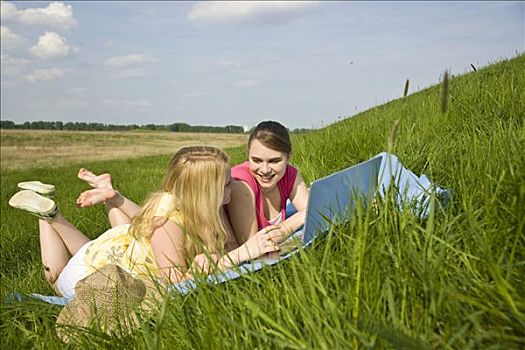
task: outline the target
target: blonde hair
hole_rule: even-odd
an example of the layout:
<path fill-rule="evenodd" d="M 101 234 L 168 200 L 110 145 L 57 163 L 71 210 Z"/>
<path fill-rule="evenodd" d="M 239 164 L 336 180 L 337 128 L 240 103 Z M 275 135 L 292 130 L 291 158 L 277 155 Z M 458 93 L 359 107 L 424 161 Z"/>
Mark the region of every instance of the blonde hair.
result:
<path fill-rule="evenodd" d="M 229 171 L 229 158 L 220 148 L 207 146 L 194 146 L 181 148 L 172 158 L 163 182 L 162 191 L 152 193 L 139 212 L 132 220 L 129 233 L 136 238 L 145 237 L 150 237 L 155 229 L 163 225 L 167 219 L 178 212 L 181 219 L 180 225 L 186 237 L 185 242 L 186 260 L 191 261 L 199 253 L 220 253 L 224 248 L 226 231 L 220 217 L 220 209 L 223 203 L 224 189 L 226 172 Z M 156 216 L 161 199 L 166 192 L 170 193 L 173 199 L 163 217 Z"/>

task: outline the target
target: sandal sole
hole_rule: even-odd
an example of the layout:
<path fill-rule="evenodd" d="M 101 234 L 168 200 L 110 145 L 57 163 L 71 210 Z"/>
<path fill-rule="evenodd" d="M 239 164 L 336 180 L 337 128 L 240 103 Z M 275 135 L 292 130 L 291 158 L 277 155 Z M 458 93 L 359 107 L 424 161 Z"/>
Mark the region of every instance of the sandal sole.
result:
<path fill-rule="evenodd" d="M 22 182 L 18 183 L 18 188 L 22 190 L 30 190 L 34 192 L 38 193 L 42 195 L 50 195 L 55 193 L 55 186 L 53 185 L 45 184 L 39 181 L 28 181 L 26 182 Z"/>
<path fill-rule="evenodd" d="M 42 196 L 30 190 L 22 190 L 11 197 L 9 201 L 9 205 L 15 208 L 21 209 L 40 217 L 47 218 L 51 217 L 55 215 L 57 211 L 56 205 L 54 201 L 48 198 Z"/>

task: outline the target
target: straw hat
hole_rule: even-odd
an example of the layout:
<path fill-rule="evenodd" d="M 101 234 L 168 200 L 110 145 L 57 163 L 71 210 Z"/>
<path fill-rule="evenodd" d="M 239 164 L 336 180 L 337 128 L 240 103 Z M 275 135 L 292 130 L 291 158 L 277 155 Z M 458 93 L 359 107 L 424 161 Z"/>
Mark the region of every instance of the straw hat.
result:
<path fill-rule="evenodd" d="M 65 306 L 58 316 L 56 323 L 56 333 L 64 342 L 68 342 L 74 330 L 89 327 L 94 327 L 106 333 L 118 336 L 127 335 L 140 325 L 137 313 L 144 310 L 143 305 L 146 300 L 151 301 L 159 296 L 158 289 L 153 284 L 141 279 L 134 278 L 127 272 L 117 265 L 111 264 L 101 268 L 80 281 L 75 286 L 76 297 Z M 145 311 L 152 311 L 151 304 L 150 308 Z"/>

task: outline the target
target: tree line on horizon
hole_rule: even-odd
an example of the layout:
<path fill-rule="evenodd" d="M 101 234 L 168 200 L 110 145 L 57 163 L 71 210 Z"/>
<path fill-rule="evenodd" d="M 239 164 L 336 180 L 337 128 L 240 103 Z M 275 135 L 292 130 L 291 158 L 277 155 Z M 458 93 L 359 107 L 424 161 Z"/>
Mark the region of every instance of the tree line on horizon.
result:
<path fill-rule="evenodd" d="M 125 131 L 142 130 L 165 131 L 177 132 L 200 133 L 243 133 L 251 131 L 241 126 L 232 125 L 222 126 L 204 126 L 200 125 L 194 126 L 182 122 L 165 125 L 148 124 L 142 125 L 134 124 L 126 125 L 122 125 L 98 123 L 74 122 L 50 121 L 36 121 L 17 124 L 9 120 L 0 120 L 0 129 L 54 130 L 89 131 Z M 295 134 L 304 133 L 312 130 L 308 128 L 296 128 L 288 131 Z"/>
<path fill-rule="evenodd" d="M 244 127 L 235 125 L 219 126 L 205 126 L 199 125 L 193 126 L 186 123 L 176 123 L 165 125 L 148 124 L 142 125 L 133 124 L 129 125 L 121 125 L 98 123 L 74 122 L 48 121 L 41 121 L 25 122 L 21 124 L 17 124 L 9 120 L 2 120 L 0 123 L 0 129 L 19 129 L 42 130 L 64 130 L 87 131 L 120 131 L 145 130 L 182 132 L 207 133 L 245 133 Z"/>

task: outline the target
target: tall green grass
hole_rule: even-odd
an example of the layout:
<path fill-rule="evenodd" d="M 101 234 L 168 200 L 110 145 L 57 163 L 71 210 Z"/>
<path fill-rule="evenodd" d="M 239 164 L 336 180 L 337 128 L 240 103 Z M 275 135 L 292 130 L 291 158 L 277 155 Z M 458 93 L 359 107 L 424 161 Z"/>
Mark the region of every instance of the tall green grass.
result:
<path fill-rule="evenodd" d="M 426 174 L 435 182 L 454 191 L 453 202 L 444 210 L 437 207 L 425 221 L 407 211 L 398 211 L 389 198 L 379 203 L 379 211 L 358 209 L 348 223 L 333 225 L 325 238 L 284 263 L 221 285 L 202 285 L 188 295 L 166 299 L 152 317 L 146 319 L 139 330 L 127 337 L 108 337 L 95 330 L 77 333 L 77 340 L 83 347 L 225 349 L 237 348 L 338 349 L 367 348 L 404 349 L 520 349 L 525 347 L 525 59 L 524 55 L 497 63 L 469 75 L 448 77 L 447 109 L 442 108 L 442 87 L 436 86 L 375 108 L 322 129 L 293 137 L 294 148 L 293 161 L 308 182 L 355 164 L 389 148 L 413 172 Z M 149 191 L 158 187 L 169 157 L 150 157 L 135 160 L 79 164 L 52 170 L 42 169 L 1 174 L 1 298 L 13 290 L 53 294 L 44 281 L 39 253 L 36 219 L 6 206 L 8 199 L 15 191 L 17 181 L 37 178 L 57 185 L 57 201 L 63 214 L 93 238 L 109 227 L 103 208 L 77 209 L 74 205 L 75 196 L 86 187 L 75 176 L 81 164 L 98 172 L 111 171 L 119 190 L 140 203 Z M 36 302 L 1 305 L 1 348 L 63 348 L 54 331 L 54 321 L 61 308 Z M 235 164 L 245 156 L 242 149 L 229 150 Z M 393 126 L 399 119 L 396 141 L 388 145 Z"/>

